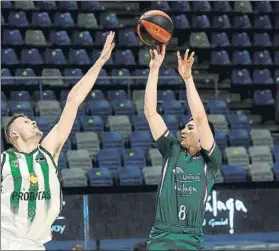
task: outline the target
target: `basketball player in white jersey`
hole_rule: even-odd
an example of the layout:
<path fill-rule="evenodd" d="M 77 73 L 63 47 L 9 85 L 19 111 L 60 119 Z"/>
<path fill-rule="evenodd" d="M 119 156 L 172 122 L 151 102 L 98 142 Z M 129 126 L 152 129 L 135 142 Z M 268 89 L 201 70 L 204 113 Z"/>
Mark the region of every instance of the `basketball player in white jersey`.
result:
<path fill-rule="evenodd" d="M 31 121 L 28 117 L 23 114 L 17 114 L 12 117 L 7 126 L 6 131 L 6 137 L 13 147 L 5 151 L 1 155 L 1 250 L 44 250 L 44 243 L 51 241 L 51 226 L 60 212 L 62 199 L 60 185 L 57 175 L 57 164 L 60 152 L 71 131 L 79 106 L 84 100 L 94 85 L 101 69 L 110 57 L 114 46 L 114 32 L 110 32 L 107 38 L 102 52 L 99 58 L 94 65 L 84 76 L 71 90 L 68 95 L 66 104 L 59 121 L 52 129 L 46 137 L 41 141 L 43 134 L 37 126 L 35 121 Z"/>

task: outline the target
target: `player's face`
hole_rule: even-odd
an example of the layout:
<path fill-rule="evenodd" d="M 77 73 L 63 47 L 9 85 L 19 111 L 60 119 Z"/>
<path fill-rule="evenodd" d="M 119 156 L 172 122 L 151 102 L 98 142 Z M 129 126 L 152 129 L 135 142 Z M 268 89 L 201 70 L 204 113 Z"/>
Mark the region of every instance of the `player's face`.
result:
<path fill-rule="evenodd" d="M 188 123 L 187 123 L 185 127 L 181 132 L 181 144 L 184 148 L 197 147 L 195 146 L 199 145 L 199 140 L 197 128 L 195 123 L 193 120 Z"/>
<path fill-rule="evenodd" d="M 36 138 L 36 139 L 40 140 L 43 135 L 43 134 L 39 129 L 36 124 L 36 122 L 31 120 L 27 117 L 20 117 L 13 122 L 12 128 L 12 132 L 15 132 L 17 135 L 19 137 L 25 141 L 26 141 L 32 138 Z"/>

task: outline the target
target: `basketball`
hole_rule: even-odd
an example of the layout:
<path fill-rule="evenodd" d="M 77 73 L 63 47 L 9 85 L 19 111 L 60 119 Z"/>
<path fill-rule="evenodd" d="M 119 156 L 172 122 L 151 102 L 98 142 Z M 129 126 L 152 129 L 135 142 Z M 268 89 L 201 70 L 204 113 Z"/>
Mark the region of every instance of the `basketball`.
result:
<path fill-rule="evenodd" d="M 152 47 L 153 47 L 159 44 L 165 44 L 171 39 L 173 30 L 173 23 L 170 17 L 165 13 L 161 11 L 157 10 L 152 10 L 143 14 L 140 18 L 138 23 L 137 30 L 138 35 L 143 42 L 148 45 Z"/>

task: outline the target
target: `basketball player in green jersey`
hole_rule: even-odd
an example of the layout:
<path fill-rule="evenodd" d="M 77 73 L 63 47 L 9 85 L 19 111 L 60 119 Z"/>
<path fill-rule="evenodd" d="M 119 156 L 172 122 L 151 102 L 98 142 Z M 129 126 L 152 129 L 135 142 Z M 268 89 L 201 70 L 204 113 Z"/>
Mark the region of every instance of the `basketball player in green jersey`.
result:
<path fill-rule="evenodd" d="M 194 60 L 194 52 L 188 57 L 189 49 L 182 60 L 179 52 L 177 53 L 178 61 L 178 70 L 185 83 L 187 96 L 192 118 L 181 132 L 181 139 L 179 140 L 171 133 L 169 132 L 163 119 L 157 112 L 157 88 L 159 69 L 163 61 L 165 55 L 166 45 L 163 46 L 151 51 L 150 71 L 147 83 L 145 95 L 145 104 L 144 109 L 156 146 L 163 157 L 163 165 L 161 183 L 158 188 L 156 207 L 156 220 L 150 234 L 147 246 L 147 250 L 203 250 L 203 233 L 202 226 L 204 218 L 205 206 L 206 199 L 214 183 L 214 179 L 222 159 L 220 151 L 218 147 L 215 143 L 211 127 L 201 100 L 195 86 L 191 72 L 191 70 Z"/>
<path fill-rule="evenodd" d="M 68 95 L 65 107 L 58 122 L 52 129 L 46 137 L 41 141 L 43 134 L 37 126 L 35 121 L 31 121 L 28 117 L 23 114 L 17 114 L 12 117 L 6 128 L 6 139 L 14 146 L 1 154 L 1 250 L 44 250 L 44 243 L 51 241 L 51 226 L 59 214 L 61 209 L 62 202 L 60 185 L 57 173 L 57 164 L 60 152 L 71 131 L 79 107 L 93 87 L 101 69 L 110 57 L 114 46 L 114 33 L 110 32 L 106 39 L 105 45 L 99 58 L 92 67 L 76 85 L 71 90 Z"/>

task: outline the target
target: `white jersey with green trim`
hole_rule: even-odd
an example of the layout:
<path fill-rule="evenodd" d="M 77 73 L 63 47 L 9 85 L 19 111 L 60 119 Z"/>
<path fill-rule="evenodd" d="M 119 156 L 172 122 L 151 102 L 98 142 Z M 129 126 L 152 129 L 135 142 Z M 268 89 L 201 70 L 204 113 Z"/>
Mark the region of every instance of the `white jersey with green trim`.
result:
<path fill-rule="evenodd" d="M 1 154 L 1 231 L 10 234 L 16 238 L 21 238 L 30 240 L 41 243 L 51 240 L 51 226 L 60 212 L 62 196 L 57 168 L 55 163 L 49 152 L 39 145 L 32 153 L 28 154 L 20 152 L 13 148 L 7 150 Z"/>

